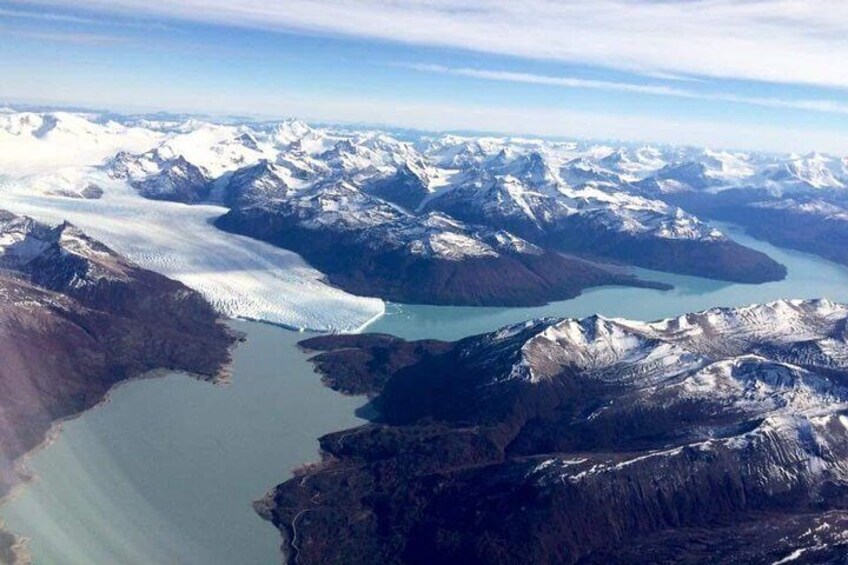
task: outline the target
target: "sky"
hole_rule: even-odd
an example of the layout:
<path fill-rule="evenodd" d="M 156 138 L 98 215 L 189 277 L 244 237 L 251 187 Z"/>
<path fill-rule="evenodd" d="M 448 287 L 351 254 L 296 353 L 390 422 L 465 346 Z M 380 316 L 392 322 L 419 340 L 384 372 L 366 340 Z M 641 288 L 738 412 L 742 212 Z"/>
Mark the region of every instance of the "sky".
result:
<path fill-rule="evenodd" d="M 799 152 L 818 150 L 848 155 L 848 2 L 839 0 L 337 0 L 0 0 L 0 103 L 69 105 L 123 112 L 166 111 L 275 118 L 296 117 L 312 121 L 367 124 L 433 130 L 466 130 L 555 137 L 659 142 Z"/>

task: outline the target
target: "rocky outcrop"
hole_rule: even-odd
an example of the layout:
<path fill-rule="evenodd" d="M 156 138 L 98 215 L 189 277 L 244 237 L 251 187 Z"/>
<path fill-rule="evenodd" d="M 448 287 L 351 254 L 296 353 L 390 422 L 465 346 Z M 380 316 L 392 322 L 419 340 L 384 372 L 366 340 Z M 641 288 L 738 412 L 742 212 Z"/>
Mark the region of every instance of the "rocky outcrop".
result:
<path fill-rule="evenodd" d="M 643 281 L 629 274 L 539 248 L 507 232 L 469 225 L 440 214 L 417 216 L 379 200 L 346 183 L 340 183 L 332 187 L 322 187 L 289 199 L 233 209 L 216 221 L 218 228 L 263 240 L 299 253 L 312 265 L 326 274 L 332 284 L 351 293 L 405 303 L 488 306 L 530 306 L 575 297 L 588 287 L 614 284 L 663 288 L 668 286 Z"/>
<path fill-rule="evenodd" d="M 551 184 L 534 187 L 511 177 L 491 179 L 482 179 L 446 191 L 428 202 L 426 208 L 444 212 L 464 221 L 506 229 L 544 248 L 597 260 L 608 261 L 668 272 L 743 283 L 762 283 L 786 278 L 786 269 L 765 254 L 738 244 L 695 217 L 665 203 L 622 193 L 607 194 L 594 188 L 572 189 Z"/>
<path fill-rule="evenodd" d="M 784 301 L 746 308 L 716 309 L 651 323 L 590 317 L 582 320 L 540 320 L 451 343 L 402 341 L 384 336 L 337 336 L 305 341 L 304 347 L 323 350 L 314 360 L 330 386 L 348 392 L 370 392 L 380 417 L 373 423 L 320 438 L 325 460 L 271 491 L 256 508 L 282 531 L 287 562 L 410 563 L 624 563 L 639 560 L 666 562 L 770 563 L 793 556 L 801 562 L 840 562 L 848 548 L 845 526 L 848 514 L 848 308 L 825 301 Z"/>

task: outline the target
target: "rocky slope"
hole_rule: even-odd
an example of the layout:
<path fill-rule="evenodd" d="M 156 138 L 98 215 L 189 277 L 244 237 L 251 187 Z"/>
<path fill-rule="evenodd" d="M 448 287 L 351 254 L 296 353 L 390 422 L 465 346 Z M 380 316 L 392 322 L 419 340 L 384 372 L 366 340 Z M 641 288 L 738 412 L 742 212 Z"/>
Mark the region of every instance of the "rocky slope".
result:
<path fill-rule="evenodd" d="M 608 284 L 663 287 L 618 271 L 542 249 L 506 231 L 469 225 L 440 213 L 417 215 L 368 194 L 346 180 L 312 188 L 289 192 L 284 184 L 278 185 L 278 196 L 257 200 L 246 191 L 240 191 L 240 200 L 254 203 L 234 208 L 215 223 L 220 228 L 266 241 L 295 251 L 328 276 L 332 284 L 355 294 L 379 297 L 398 302 L 463 305 L 512 306 L 534 305 L 577 296 L 584 288 Z"/>
<path fill-rule="evenodd" d="M 466 185 L 454 191 L 446 191 L 429 202 L 428 207 L 440 210 L 467 221 L 490 225 L 502 225 L 543 247 L 586 257 L 595 257 L 657 270 L 746 283 L 759 283 L 784 278 L 785 270 L 764 254 L 741 246 L 686 212 L 656 201 L 650 201 L 620 192 L 610 193 L 587 187 L 577 190 L 553 186 L 544 193 L 528 191 L 513 178 L 493 180 L 488 186 Z"/>
<path fill-rule="evenodd" d="M 330 386 L 348 392 L 370 392 L 381 417 L 375 423 L 320 438 L 325 460 L 272 490 L 256 507 L 281 530 L 288 562 L 409 563 L 622 563 L 645 559 L 654 562 L 772 563 L 791 558 L 810 563 L 843 562 L 848 546 L 848 307 L 821 301 L 785 301 L 736 309 L 715 309 L 651 323 L 601 318 L 532 321 L 453 343 L 409 342 L 378 335 L 320 337 L 304 342 L 305 347 L 322 351 L 314 361 Z"/>
<path fill-rule="evenodd" d="M 4 359 L 0 367 L 0 415 L 0 494 L 5 494 L 22 479 L 15 465 L 20 457 L 44 441 L 53 423 L 77 414 L 99 403 L 113 385 L 155 369 L 182 371 L 210 380 L 225 376 L 230 359 L 230 349 L 236 339 L 205 300 L 184 285 L 139 268 L 67 223 L 53 227 L 0 211 L 0 358 Z"/>
<path fill-rule="evenodd" d="M 655 174 L 633 184 L 634 191 L 647 197 L 658 199 L 705 217 L 732 222 L 745 227 L 754 236 L 780 246 L 816 254 L 826 259 L 848 266 L 848 256 L 845 251 L 848 234 L 848 167 L 845 159 L 818 154 L 767 161 L 756 166 L 749 164 L 742 175 L 727 176 L 703 162 L 694 161 L 674 167 L 667 167 Z"/>
<path fill-rule="evenodd" d="M 314 129 L 297 121 L 277 125 L 218 127 L 206 125 L 173 136 L 151 151 L 138 155 L 121 154 L 107 166 L 113 178 L 124 180 L 146 197 L 190 203 L 216 202 L 232 209 L 218 226 L 296 250 L 342 288 L 388 299 L 443 304 L 528 305 L 576 295 L 580 289 L 601 284 L 628 284 L 628 280 L 589 263 L 611 262 L 737 282 L 759 283 L 783 278 L 786 270 L 762 253 L 740 246 L 692 215 L 663 201 L 628 192 L 629 183 L 664 163 L 662 154 L 645 147 L 631 153 L 623 150 L 607 155 L 582 154 L 580 149 L 545 143 L 522 145 L 507 140 L 448 137 L 411 144 L 381 133 Z M 548 254 L 545 264 L 553 264 L 556 274 L 516 266 L 512 260 L 489 259 L 498 265 L 481 271 L 475 258 L 467 256 L 459 239 L 451 264 L 401 251 L 392 239 L 395 232 L 428 231 L 434 211 L 466 226 L 465 232 L 495 231 L 528 241 Z M 411 268 L 427 282 L 414 289 L 408 280 L 390 278 L 373 267 L 385 258 L 374 256 L 374 248 L 394 248 L 390 259 Z M 477 277 L 493 283 L 482 291 L 441 289 L 448 279 L 460 286 Z M 392 229 L 370 230 L 366 236 L 352 228 L 366 216 Z M 305 201 L 323 202 L 304 218 L 290 211 L 303 210 Z M 516 287 L 500 297 L 493 290 L 511 279 Z M 320 242 L 315 244 L 315 223 L 322 223 Z M 556 257 L 560 252 L 578 256 L 581 261 Z M 496 280 L 486 273 L 493 270 L 506 275 Z M 342 185 L 349 196 L 338 196 Z M 373 284 L 353 283 L 368 278 Z"/>

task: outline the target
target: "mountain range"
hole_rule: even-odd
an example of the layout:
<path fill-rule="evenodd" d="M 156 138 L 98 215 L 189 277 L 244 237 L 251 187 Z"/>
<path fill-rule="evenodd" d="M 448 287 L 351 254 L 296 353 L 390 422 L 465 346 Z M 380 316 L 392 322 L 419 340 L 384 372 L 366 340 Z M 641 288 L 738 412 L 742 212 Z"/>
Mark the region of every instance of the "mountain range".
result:
<path fill-rule="evenodd" d="M 88 155 L 98 148 L 96 170 L 149 199 L 224 206 L 228 210 L 215 224 L 222 229 L 254 237 L 297 252 L 326 275 L 331 283 L 352 293 L 403 302 L 486 305 L 527 305 L 576 296 L 585 288 L 608 284 L 647 285 L 620 267 L 632 266 L 735 282 L 758 283 L 782 279 L 786 269 L 762 253 L 737 244 L 708 221 L 730 221 L 775 244 L 814 253 L 837 262 L 848 263 L 844 250 L 848 159 L 824 154 L 782 155 L 683 147 L 441 135 L 405 140 L 377 131 L 312 126 L 297 120 L 262 123 L 214 123 L 192 119 L 107 118 L 92 114 L 8 112 L 0 114 L 0 144 L 25 148 L 31 162 L 59 143 L 63 147 L 79 136 L 76 145 Z M 102 187 L 80 174 L 67 186 L 53 189 L 53 195 L 88 199 L 102 197 Z M 388 264 L 405 265 L 409 280 L 391 276 Z"/>
<path fill-rule="evenodd" d="M 780 280 L 787 270 L 769 256 L 731 240 L 712 220 L 737 223 L 759 238 L 848 265 L 848 160 L 828 154 L 780 155 L 698 148 L 445 135 L 401 139 L 383 131 L 308 125 L 302 121 L 217 123 L 194 119 L 0 110 L 0 197 L 18 210 L 31 208 L 52 220 L 69 214 L 87 221 L 85 230 L 67 221 L 44 222 L 16 213 L 0 212 L 0 336 L 3 431 L 0 435 L 0 494 L 21 481 L 18 459 L 47 438 L 52 424 L 101 402 L 112 385 L 154 369 L 181 370 L 212 380 L 226 375 L 230 347 L 237 339 L 220 322 L 221 313 L 270 320 L 299 320 L 291 327 L 356 328 L 383 311 L 375 297 L 405 303 L 523 306 L 570 298 L 589 288 L 610 284 L 667 288 L 636 267 L 749 284 Z M 455 342 L 409 341 L 386 335 L 326 335 L 303 342 L 327 385 L 346 394 L 369 394 L 376 416 L 370 424 L 321 437 L 322 461 L 273 489 L 255 508 L 281 531 L 289 562 L 517 563 L 734 562 L 840 562 L 848 549 L 848 452 L 848 307 L 825 300 L 785 300 L 742 308 L 717 308 L 650 323 L 606 318 L 533 320 Z M 154 267 L 148 270 L 112 249 L 112 241 Z M 0 559 L 9 557 L 13 541 L 0 531 Z M 105 226 L 103 242 L 87 234 Z M 251 294 L 250 308 L 231 307 Z M 184 285 L 153 271 L 184 277 Z"/>
<path fill-rule="evenodd" d="M 533 320 L 455 342 L 407 341 L 384 335 L 319 336 L 301 344 L 319 353 L 313 361 L 329 386 L 346 393 L 370 394 L 378 416 L 371 424 L 321 437 L 322 463 L 308 467 L 257 502 L 257 510 L 281 530 L 288 563 L 608 563 L 653 562 L 772 563 L 791 558 L 803 563 L 842 563 L 848 547 L 848 332 L 848 307 L 825 301 L 783 301 L 741 308 L 718 308 L 649 323 L 601 317 Z"/>

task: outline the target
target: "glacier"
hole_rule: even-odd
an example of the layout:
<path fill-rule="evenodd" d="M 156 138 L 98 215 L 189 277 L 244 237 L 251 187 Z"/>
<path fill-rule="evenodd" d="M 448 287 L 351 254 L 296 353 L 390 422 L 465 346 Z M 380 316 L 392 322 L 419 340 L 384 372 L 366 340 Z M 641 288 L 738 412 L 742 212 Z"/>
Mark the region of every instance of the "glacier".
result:
<path fill-rule="evenodd" d="M 325 284 L 322 274 L 305 263 L 297 254 L 253 239 L 224 232 L 214 227 L 211 222 L 227 210 L 219 206 L 207 205 L 192 206 L 143 198 L 125 184 L 111 179 L 103 172 L 87 167 L 73 167 L 51 172 L 22 176 L 0 176 L 0 208 L 52 223 L 68 220 L 141 266 L 175 279 L 200 292 L 223 314 L 230 317 L 264 321 L 299 330 L 330 331 L 356 331 L 384 313 L 384 303 L 378 299 L 354 296 Z M 100 199 L 69 198 L 51 193 L 80 182 L 95 183 L 105 191 Z"/>

